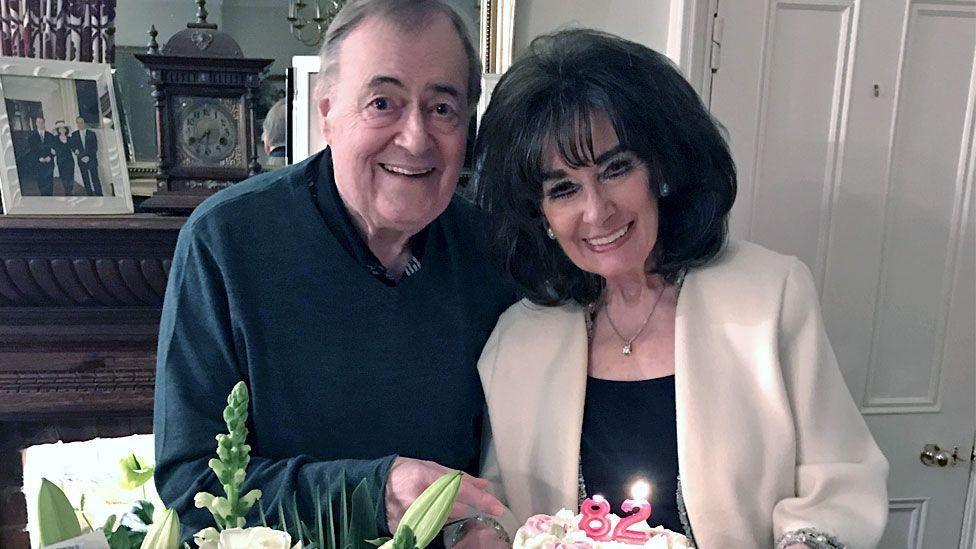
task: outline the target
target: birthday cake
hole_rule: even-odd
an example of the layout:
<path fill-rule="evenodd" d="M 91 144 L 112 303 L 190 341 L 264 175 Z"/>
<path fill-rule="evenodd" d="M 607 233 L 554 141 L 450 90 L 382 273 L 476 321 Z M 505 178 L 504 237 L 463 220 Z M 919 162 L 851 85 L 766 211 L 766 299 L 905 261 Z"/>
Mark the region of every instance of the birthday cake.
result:
<path fill-rule="evenodd" d="M 689 547 L 685 536 L 659 526 L 652 528 L 644 521 L 636 522 L 628 526 L 625 535 L 612 535 L 616 530 L 621 519 L 616 514 L 606 514 L 605 518 L 609 524 L 600 540 L 589 537 L 594 532 L 580 527 L 585 524 L 582 514 L 578 515 L 569 510 L 563 509 L 553 515 L 537 515 L 530 517 L 517 532 L 513 542 L 513 549 L 631 549 L 638 547 L 653 549 L 685 549 Z"/>

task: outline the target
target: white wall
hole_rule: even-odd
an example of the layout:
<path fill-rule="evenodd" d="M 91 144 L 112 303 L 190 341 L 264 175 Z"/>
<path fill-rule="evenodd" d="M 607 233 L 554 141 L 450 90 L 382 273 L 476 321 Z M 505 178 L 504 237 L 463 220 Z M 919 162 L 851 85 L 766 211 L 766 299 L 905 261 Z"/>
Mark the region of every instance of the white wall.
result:
<path fill-rule="evenodd" d="M 315 54 L 317 48 L 305 46 L 289 34 L 286 0 L 209 0 L 206 5 L 209 22 L 217 24 L 220 30 L 228 33 L 239 43 L 246 57 L 272 58 L 276 61 L 270 68 L 270 74 L 283 74 L 285 67 L 290 66 L 291 56 Z M 154 24 L 159 32 L 158 40 L 161 46 L 176 33 L 186 28 L 186 23 L 195 21 L 196 5 L 192 0 L 118 0 L 116 27 L 116 44 L 123 46 L 145 46 L 148 42 L 148 28 Z"/>
<path fill-rule="evenodd" d="M 224 0 L 222 6 L 223 24 L 220 29 L 235 38 L 247 57 L 271 58 L 276 61 L 269 68 L 270 74 L 284 74 L 285 69 L 291 66 L 291 58 L 296 55 L 315 55 L 319 47 L 308 47 L 290 35 L 290 24 L 286 21 L 288 0 Z M 306 11 L 310 16 L 314 10 L 306 7 Z"/>
<path fill-rule="evenodd" d="M 517 57 L 536 36 L 564 28 L 584 26 L 613 33 L 664 53 L 667 47 L 670 6 L 672 0 L 517 0 L 515 22 L 514 53 Z"/>
<path fill-rule="evenodd" d="M 117 0 L 116 30 L 115 39 L 117 45 L 128 46 L 145 46 L 149 40 L 148 32 L 151 24 L 155 26 L 159 34 L 157 39 L 161 45 L 174 34 L 186 28 L 186 23 L 195 21 L 196 5 L 192 0 Z M 206 7 L 209 15 L 208 22 L 222 25 L 221 10 L 222 0 L 208 0 Z"/>

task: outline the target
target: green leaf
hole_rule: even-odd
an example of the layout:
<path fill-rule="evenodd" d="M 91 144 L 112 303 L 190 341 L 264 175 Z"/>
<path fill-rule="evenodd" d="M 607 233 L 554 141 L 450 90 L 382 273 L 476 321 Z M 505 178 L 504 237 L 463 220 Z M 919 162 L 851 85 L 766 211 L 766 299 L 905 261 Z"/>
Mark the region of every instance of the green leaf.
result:
<path fill-rule="evenodd" d="M 102 530 L 103 534 L 108 538 L 114 529 L 116 520 L 116 515 L 113 514 L 108 517 L 105 522 L 101 530 Z"/>
<path fill-rule="evenodd" d="M 297 540 L 303 539 L 303 527 L 304 525 L 299 514 L 297 502 L 297 494 L 292 493 L 291 511 L 294 531 L 291 533 L 292 539 Z"/>
<path fill-rule="evenodd" d="M 333 506 L 333 501 L 331 491 L 326 507 L 326 521 L 328 528 L 328 537 L 325 541 L 324 549 L 337 549 L 335 524 L 335 520 Z"/>
<path fill-rule="evenodd" d="M 155 509 L 154 505 L 150 502 L 145 500 L 139 500 L 134 503 L 131 512 L 141 524 L 148 526 L 152 524 L 153 520 L 153 516 Z"/>
<path fill-rule="evenodd" d="M 417 549 L 416 539 L 412 530 L 408 525 L 401 525 L 397 527 L 397 532 L 393 540 L 392 549 Z"/>
<path fill-rule="evenodd" d="M 53 544 L 79 536 L 82 532 L 73 508 L 61 489 L 43 477 L 38 496 L 38 525 L 40 546 L 44 546 Z"/>
<path fill-rule="evenodd" d="M 374 539 L 365 540 L 365 542 L 372 545 L 377 547 L 381 546 L 393 538 L 386 536 L 388 537 L 382 537 Z"/>
<path fill-rule="evenodd" d="M 348 546 L 350 542 L 349 519 L 348 512 L 349 508 L 347 500 L 347 494 L 345 474 L 343 472 L 340 476 L 340 498 L 339 517 L 340 523 L 339 540 L 342 547 Z"/>
<path fill-rule="evenodd" d="M 350 539 L 355 543 L 360 543 L 365 540 L 376 538 L 378 534 L 374 512 L 375 506 L 373 502 L 368 481 L 364 478 L 354 490 L 351 497 L 350 520 Z"/>
<path fill-rule="evenodd" d="M 267 519 L 263 506 L 259 505 L 258 506 L 259 518 L 260 524 L 264 527 L 268 527 Z"/>
<path fill-rule="evenodd" d="M 130 531 L 129 534 L 130 548 L 140 548 L 144 541 L 147 535 L 147 532 L 135 531 Z"/>
<path fill-rule="evenodd" d="M 315 514 L 316 542 L 319 548 L 320 549 L 326 549 L 326 542 L 324 532 L 322 509 L 322 504 L 320 487 L 317 483 L 314 487 Z"/>
<path fill-rule="evenodd" d="M 138 546 L 131 543 L 129 530 L 123 527 L 120 527 L 111 534 L 107 539 L 110 549 L 130 549 Z"/>
<path fill-rule="evenodd" d="M 278 528 L 287 531 L 287 523 L 286 519 L 283 505 L 279 499 L 278 507 L 278 511 L 279 519 Z"/>

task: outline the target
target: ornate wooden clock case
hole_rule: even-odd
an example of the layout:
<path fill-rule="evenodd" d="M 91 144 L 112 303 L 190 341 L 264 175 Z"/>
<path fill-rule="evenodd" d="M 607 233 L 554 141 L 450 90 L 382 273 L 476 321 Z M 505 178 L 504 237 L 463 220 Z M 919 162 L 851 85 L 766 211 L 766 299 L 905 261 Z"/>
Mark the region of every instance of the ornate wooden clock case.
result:
<path fill-rule="evenodd" d="M 197 23 L 188 23 L 186 29 L 175 34 L 160 51 L 152 29 L 149 53 L 135 56 L 148 68 L 155 102 L 159 164 L 156 175 L 157 192 L 141 205 L 144 210 L 187 213 L 214 192 L 261 171 L 257 150 L 254 107 L 257 89 L 263 78 L 263 73 L 273 59 L 245 58 L 239 44 L 228 34 L 217 30 L 217 25 L 208 23 L 204 0 L 198 0 Z"/>

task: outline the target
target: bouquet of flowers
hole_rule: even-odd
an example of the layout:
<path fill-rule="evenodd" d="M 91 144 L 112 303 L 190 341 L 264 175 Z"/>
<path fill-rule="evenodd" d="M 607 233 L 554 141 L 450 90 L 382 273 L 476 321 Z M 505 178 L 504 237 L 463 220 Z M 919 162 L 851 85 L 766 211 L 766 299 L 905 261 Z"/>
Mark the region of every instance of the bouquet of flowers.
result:
<path fill-rule="evenodd" d="M 223 494 L 197 493 L 193 501 L 196 507 L 209 509 L 216 526 L 203 529 L 193 536 L 199 549 L 358 549 L 378 546 L 382 549 L 424 549 L 443 527 L 461 484 L 461 472 L 448 473 L 431 484 L 408 508 L 392 538 L 378 538 L 374 521 L 376 509 L 365 480 L 358 485 L 349 498 L 343 481 L 336 506 L 331 499 L 323 500 L 315 489 L 315 524 L 311 527 L 301 520 L 295 498 L 288 513 L 280 503 L 277 508 L 278 528 L 269 528 L 265 510 L 260 506 L 261 490 L 254 489 L 242 494 L 251 447 L 246 443 L 249 394 L 245 382 L 239 382 L 230 393 L 223 414 L 228 433 L 217 435 L 217 456 L 207 463 L 219 481 Z M 81 527 L 69 502 L 62 492 L 50 482 L 44 481 L 38 505 L 41 548 L 81 539 Z M 136 546 L 126 534 L 124 545 L 121 534 L 113 544 L 110 530 L 102 531 L 101 543 L 76 543 L 75 546 L 115 549 L 180 549 L 180 521 L 174 509 L 164 509 L 156 516 Z M 146 482 L 153 475 L 135 459 L 130 480 Z M 261 526 L 246 528 L 247 517 L 257 505 Z"/>

